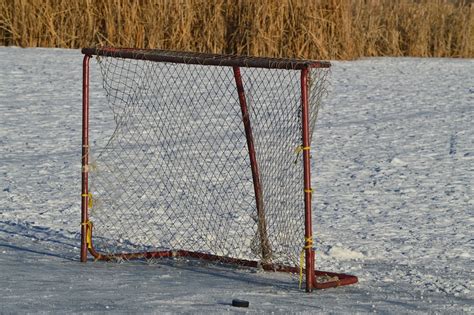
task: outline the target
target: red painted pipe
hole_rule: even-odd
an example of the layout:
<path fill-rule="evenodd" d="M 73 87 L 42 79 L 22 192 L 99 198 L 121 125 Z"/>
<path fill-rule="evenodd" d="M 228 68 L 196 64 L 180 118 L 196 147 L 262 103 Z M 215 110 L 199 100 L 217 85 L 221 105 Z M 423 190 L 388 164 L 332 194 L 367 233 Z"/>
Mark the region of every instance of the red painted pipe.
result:
<path fill-rule="evenodd" d="M 278 58 L 257 57 L 236 55 L 208 54 L 204 53 L 188 52 L 170 51 L 154 49 L 142 49 L 120 48 L 105 47 L 101 48 L 83 48 L 82 53 L 88 55 L 109 56 L 119 58 L 145 60 L 161 62 L 219 66 L 268 68 L 294 70 L 300 70 L 304 68 L 328 68 L 331 66 L 330 62 L 324 61 Z"/>
<path fill-rule="evenodd" d="M 305 257 L 306 279 L 306 291 L 311 292 L 315 284 L 314 269 L 314 258 L 312 246 L 308 246 L 312 243 L 306 241 L 312 239 L 312 217 L 311 208 L 312 192 L 311 183 L 310 160 L 310 150 L 308 149 L 310 145 L 309 126 L 309 107 L 308 78 L 309 72 L 307 68 L 301 70 L 301 86 L 302 108 L 302 135 L 304 178 L 304 193 L 305 215 Z"/>
<path fill-rule="evenodd" d="M 205 261 L 217 262 L 221 263 L 253 268 L 261 268 L 266 271 L 283 272 L 297 274 L 299 273 L 299 267 L 291 266 L 270 263 L 268 264 L 261 264 L 261 262 L 221 256 L 205 253 L 182 250 L 173 251 L 169 250 L 153 252 L 129 253 L 105 254 L 100 254 L 91 247 L 91 254 L 98 260 L 102 260 L 107 261 L 117 259 L 155 259 L 166 258 L 185 257 L 204 260 Z M 317 289 L 324 289 L 357 283 L 357 277 L 350 275 L 316 270 L 312 273 L 316 277 L 325 277 L 334 278 L 335 280 L 319 283 L 314 283 L 312 288 Z"/>
<path fill-rule="evenodd" d="M 256 202 L 256 206 L 258 221 L 258 231 L 260 240 L 262 259 L 263 263 L 270 263 L 272 256 L 271 247 L 267 233 L 266 218 L 265 214 L 262 189 L 256 155 L 253 136 L 245 93 L 242 80 L 241 72 L 239 67 L 233 67 L 235 81 L 236 83 L 240 106 L 241 106 L 242 118 L 245 132 L 251 167 Z"/>
<path fill-rule="evenodd" d="M 89 76 L 89 66 L 90 56 L 86 54 L 83 59 L 83 85 L 82 106 L 83 104 L 82 113 L 82 172 L 81 199 L 81 251 L 80 262 L 87 262 L 87 251 L 88 247 L 87 240 L 87 235 L 89 227 L 87 223 L 88 221 L 88 171 L 89 149 Z"/>

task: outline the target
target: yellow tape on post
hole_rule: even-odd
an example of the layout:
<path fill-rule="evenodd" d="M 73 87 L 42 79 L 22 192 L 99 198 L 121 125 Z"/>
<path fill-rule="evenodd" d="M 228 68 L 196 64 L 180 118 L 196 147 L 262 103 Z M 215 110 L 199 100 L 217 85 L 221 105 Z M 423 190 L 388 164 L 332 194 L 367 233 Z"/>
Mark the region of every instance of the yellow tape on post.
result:
<path fill-rule="evenodd" d="M 299 288 L 301 289 L 302 282 L 303 276 L 303 269 L 305 250 L 308 249 L 312 249 L 313 245 L 313 241 L 312 237 L 308 238 L 305 238 L 305 245 L 302 249 L 300 253 L 300 265 L 299 284 Z"/>
<path fill-rule="evenodd" d="M 82 197 L 88 197 L 88 208 L 92 208 L 93 206 L 93 200 L 92 193 L 87 193 L 89 194 L 81 194 Z"/>
<path fill-rule="evenodd" d="M 306 150 L 310 150 L 310 146 L 301 146 L 303 145 L 299 146 L 295 149 L 295 153 L 298 154 Z"/>
<path fill-rule="evenodd" d="M 299 154 L 304 151 L 309 150 L 310 150 L 310 146 L 303 146 L 302 145 L 298 146 L 295 150 L 295 154 L 297 155 L 294 163 L 296 164 L 298 160 Z"/>
<path fill-rule="evenodd" d="M 88 221 L 83 223 L 82 222 L 81 226 L 86 226 L 86 241 L 87 247 L 88 249 L 92 249 L 92 229 L 93 225 L 91 221 Z"/>

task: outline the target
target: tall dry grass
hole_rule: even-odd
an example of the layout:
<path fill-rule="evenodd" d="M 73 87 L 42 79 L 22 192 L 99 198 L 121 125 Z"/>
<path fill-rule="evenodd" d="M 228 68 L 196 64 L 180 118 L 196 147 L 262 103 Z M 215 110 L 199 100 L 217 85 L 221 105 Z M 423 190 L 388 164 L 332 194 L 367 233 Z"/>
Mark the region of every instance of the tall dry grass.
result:
<path fill-rule="evenodd" d="M 0 0 L 0 44 L 33 47 L 60 47 L 75 48 L 87 46 L 104 45 L 257 55 L 289 57 L 335 59 L 349 59 L 366 56 L 474 57 L 474 6 L 471 1 L 427 0 L 410 1 L 406 0 L 246 0 L 16 0 Z"/>

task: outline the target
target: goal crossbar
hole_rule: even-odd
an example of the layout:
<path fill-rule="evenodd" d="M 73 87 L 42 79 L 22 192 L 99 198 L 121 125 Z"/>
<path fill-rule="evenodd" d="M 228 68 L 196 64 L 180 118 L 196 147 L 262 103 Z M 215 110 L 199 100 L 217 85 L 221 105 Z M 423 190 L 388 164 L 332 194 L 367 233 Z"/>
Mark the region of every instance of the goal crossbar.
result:
<path fill-rule="evenodd" d="M 202 53 L 172 51 L 153 49 L 93 48 L 83 48 L 82 53 L 86 55 L 92 55 L 131 59 L 146 60 L 151 61 L 203 65 L 238 67 L 248 67 L 274 69 L 301 70 L 307 68 L 328 68 L 331 66 L 330 62 L 282 58 L 253 57 L 237 55 L 226 55 Z"/>

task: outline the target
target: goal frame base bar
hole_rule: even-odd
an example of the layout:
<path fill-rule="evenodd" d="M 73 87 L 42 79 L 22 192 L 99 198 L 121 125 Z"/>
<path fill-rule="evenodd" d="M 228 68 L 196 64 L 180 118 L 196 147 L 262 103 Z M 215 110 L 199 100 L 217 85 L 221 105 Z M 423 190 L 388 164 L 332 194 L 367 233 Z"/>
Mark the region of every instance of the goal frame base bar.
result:
<path fill-rule="evenodd" d="M 122 259 L 128 260 L 139 259 L 149 259 L 172 258 L 186 257 L 205 261 L 233 265 L 233 266 L 242 267 L 259 268 L 265 271 L 281 272 L 297 274 L 300 273 L 300 268 L 291 266 L 269 263 L 263 263 L 256 261 L 222 256 L 205 253 L 183 250 L 171 250 L 129 253 L 102 254 L 97 251 L 90 245 L 89 251 L 95 260 L 104 261 L 110 261 Z M 314 277 L 313 289 L 325 289 L 354 284 L 358 282 L 358 278 L 355 276 L 342 273 L 328 272 L 326 271 L 314 270 Z M 323 277 L 334 278 L 338 280 L 323 282 L 317 282 L 317 277 Z"/>

